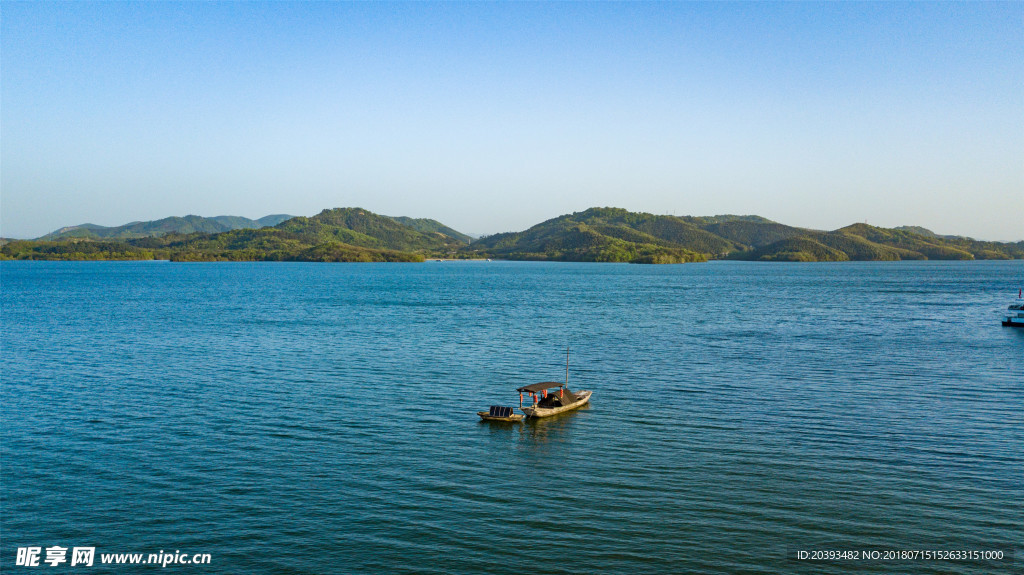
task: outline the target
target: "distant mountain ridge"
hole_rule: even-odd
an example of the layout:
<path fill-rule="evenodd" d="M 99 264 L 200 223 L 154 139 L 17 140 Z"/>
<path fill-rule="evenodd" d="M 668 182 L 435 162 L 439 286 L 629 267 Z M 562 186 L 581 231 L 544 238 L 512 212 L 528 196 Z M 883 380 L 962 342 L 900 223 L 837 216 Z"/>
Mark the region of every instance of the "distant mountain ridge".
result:
<path fill-rule="evenodd" d="M 270 227 L 255 229 L 239 229 L 213 234 L 173 234 L 127 241 L 134 247 L 168 254 L 168 259 L 179 261 L 320 261 L 329 262 L 352 261 L 422 261 L 426 255 L 452 255 L 467 242 L 438 232 L 421 232 L 387 217 L 358 208 L 336 208 L 325 210 L 313 217 L 294 217 Z"/>
<path fill-rule="evenodd" d="M 584 211 L 557 217 L 534 226 L 525 231 L 491 235 L 473 242 L 467 249 L 480 256 L 514 259 L 534 259 L 650 263 L 669 263 L 702 261 L 749 249 L 749 244 L 761 245 L 779 239 L 803 233 L 802 229 L 789 227 L 758 216 L 721 215 L 710 217 L 674 216 L 632 212 L 618 208 L 591 208 Z"/>
<path fill-rule="evenodd" d="M 968 238 L 963 236 L 951 235 L 941 235 L 921 226 L 900 226 L 893 228 L 894 230 L 905 231 L 928 237 L 932 237 L 948 239 L 964 239 L 973 240 L 973 238 Z"/>
<path fill-rule="evenodd" d="M 723 215 L 703 217 L 658 215 L 615 208 L 593 208 L 552 218 L 523 231 L 497 234 L 470 241 L 470 237 L 432 219 L 384 216 L 359 208 L 334 208 L 310 217 L 269 216 L 256 220 L 227 216 L 208 218 L 193 216 L 127 224 L 113 229 L 88 224 L 59 230 L 50 236 L 58 239 L 37 241 L 12 240 L 0 242 L 0 259 L 167 259 L 183 261 L 419 261 L 429 258 L 494 258 L 501 259 L 647 263 L 681 263 L 723 259 L 800 262 L 821 261 L 874 261 L 920 259 L 1024 259 L 1024 243 L 987 242 L 953 236 L 940 236 L 924 228 L 906 226 L 888 229 L 858 223 L 831 231 L 791 227 L 759 216 Z M 271 226 L 261 224 L 281 220 Z"/>
<path fill-rule="evenodd" d="M 172 233 L 184 234 L 195 233 L 216 233 L 240 229 L 255 229 L 276 225 L 293 217 L 289 215 L 276 214 L 262 217 L 256 220 L 238 216 L 226 216 L 206 217 L 191 215 L 180 217 L 170 217 L 152 221 L 133 222 L 120 226 L 108 227 L 91 224 L 84 224 L 62 228 L 36 239 L 43 241 L 56 241 L 73 238 L 94 239 L 129 239 L 159 236 Z"/>
<path fill-rule="evenodd" d="M 887 261 L 911 259 L 1024 259 L 1024 243 L 985 242 L 954 236 L 940 236 L 922 228 L 885 229 L 858 223 L 830 232 L 788 226 L 757 216 L 720 215 L 712 217 L 672 216 L 630 212 L 616 208 L 592 208 L 584 211 L 557 217 L 520 232 L 497 234 L 474 241 L 466 250 L 478 256 L 514 259 L 544 259 L 574 261 L 602 261 L 649 262 L 700 261 L 717 258 L 764 261 Z"/>
<path fill-rule="evenodd" d="M 459 240 L 468 244 L 473 241 L 473 237 L 453 229 L 433 219 L 419 218 L 412 218 L 403 216 L 397 217 L 385 216 L 402 224 L 424 233 L 439 233 Z"/>
<path fill-rule="evenodd" d="M 1024 241 L 1015 243 L 987 242 L 954 236 L 924 235 L 911 231 L 907 227 L 888 229 L 862 224 L 854 224 L 831 232 L 806 230 L 802 233 L 761 246 L 756 246 L 752 251 L 730 254 L 735 259 L 770 261 L 889 261 L 912 259 L 968 260 L 975 259 L 1024 259 Z"/>

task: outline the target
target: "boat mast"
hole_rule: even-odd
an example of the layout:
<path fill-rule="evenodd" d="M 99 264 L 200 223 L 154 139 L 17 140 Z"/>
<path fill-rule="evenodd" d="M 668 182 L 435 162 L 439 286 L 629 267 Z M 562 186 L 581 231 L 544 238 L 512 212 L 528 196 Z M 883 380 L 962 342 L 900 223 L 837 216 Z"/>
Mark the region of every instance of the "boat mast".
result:
<path fill-rule="evenodd" d="M 569 376 L 569 348 L 567 345 L 566 373 L 565 384 L 566 388 L 568 386 Z"/>

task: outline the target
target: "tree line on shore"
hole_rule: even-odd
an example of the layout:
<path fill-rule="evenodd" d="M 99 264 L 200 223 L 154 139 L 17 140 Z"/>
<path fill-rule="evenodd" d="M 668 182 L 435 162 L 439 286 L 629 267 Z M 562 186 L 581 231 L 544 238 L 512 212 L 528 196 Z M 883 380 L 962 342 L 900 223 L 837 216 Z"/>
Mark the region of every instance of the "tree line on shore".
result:
<path fill-rule="evenodd" d="M 0 240 L 0 259 L 37 260 L 114 260 L 231 261 L 378 262 L 417 262 L 435 258 L 455 259 L 484 258 L 526 260 L 651 263 L 683 263 L 722 259 L 801 262 L 820 261 L 856 261 L 1010 259 L 1024 259 L 1024 241 L 1013 243 L 980 241 L 962 237 L 942 236 L 920 227 L 881 228 L 859 223 L 828 232 L 789 226 L 757 216 L 682 217 L 633 212 L 617 208 L 593 208 L 547 220 L 526 230 L 473 238 L 431 219 L 382 216 L 360 208 L 334 208 L 311 217 L 270 216 L 256 220 L 228 216 L 171 218 L 150 222 L 136 222 L 115 228 L 85 225 L 64 228 L 35 240 Z"/>

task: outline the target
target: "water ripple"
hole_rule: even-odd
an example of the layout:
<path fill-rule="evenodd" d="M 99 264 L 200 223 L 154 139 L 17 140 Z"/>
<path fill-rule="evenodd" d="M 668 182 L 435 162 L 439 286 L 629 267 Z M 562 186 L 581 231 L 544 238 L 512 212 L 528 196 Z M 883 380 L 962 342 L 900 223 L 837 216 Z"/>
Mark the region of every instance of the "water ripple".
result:
<path fill-rule="evenodd" d="M 917 563 L 801 564 L 785 558 L 795 548 L 984 548 L 1020 545 L 1024 494 L 1024 374 L 1020 362 L 1024 336 L 998 326 L 998 313 L 1024 273 L 1020 262 L 927 262 L 772 265 L 718 262 L 706 265 L 645 266 L 495 262 L 435 266 L 263 264 L 151 265 L 132 263 L 3 262 L 2 316 L 2 556 L 9 560 L 19 545 L 96 545 L 99 552 L 183 550 L 213 554 L 210 572 L 342 573 L 778 573 L 1021 573 L 1021 564 Z M 518 385 L 564 377 L 563 346 L 573 346 L 572 389 L 594 389 L 594 405 L 568 416 L 510 425 L 481 424 L 473 413 L 492 404 L 516 405 Z"/>

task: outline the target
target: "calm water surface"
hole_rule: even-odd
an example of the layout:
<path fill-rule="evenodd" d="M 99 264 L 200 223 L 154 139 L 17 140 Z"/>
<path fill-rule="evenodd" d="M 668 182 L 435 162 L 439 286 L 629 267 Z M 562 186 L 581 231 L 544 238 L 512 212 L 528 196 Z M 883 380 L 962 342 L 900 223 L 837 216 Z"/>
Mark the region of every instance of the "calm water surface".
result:
<path fill-rule="evenodd" d="M 2 457 L 0 570 L 15 572 L 16 547 L 95 546 L 99 553 L 172 551 L 212 554 L 209 566 L 167 566 L 168 573 L 680 573 L 1021 573 L 1024 531 L 1024 330 L 1000 327 L 999 316 L 1024 282 L 1022 262 L 932 262 L 801 264 L 712 263 L 677 266 L 489 262 L 398 264 L 176 264 L 157 262 L 3 262 L 2 267 Z M 567 416 L 517 425 L 482 425 L 474 413 L 492 404 L 517 405 L 515 386 L 563 378 L 565 345 L 572 346 L 571 388 L 594 390 L 593 406 Z M 1014 562 L 870 562 L 800 563 L 788 558 L 798 549 L 994 549 L 1016 550 Z M 42 567 L 37 572 L 152 572 L 156 567 Z"/>

